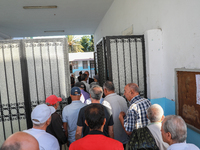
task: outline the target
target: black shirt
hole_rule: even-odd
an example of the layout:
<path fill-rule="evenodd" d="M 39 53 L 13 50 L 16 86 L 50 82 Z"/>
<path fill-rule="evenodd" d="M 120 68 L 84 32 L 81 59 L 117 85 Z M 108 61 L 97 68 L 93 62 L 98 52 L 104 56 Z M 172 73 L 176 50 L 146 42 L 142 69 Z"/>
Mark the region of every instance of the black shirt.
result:
<path fill-rule="evenodd" d="M 98 104 L 103 106 L 106 120 L 106 123 L 105 123 L 103 131 L 104 135 L 108 136 L 108 126 L 112 126 L 114 124 L 113 119 L 112 113 L 110 109 L 101 104 Z M 80 109 L 78 118 L 77 125 L 83 127 L 82 134 L 83 132 L 83 137 L 87 135 L 89 132 L 89 128 L 85 123 L 85 117 L 84 112 L 87 106 L 90 106 L 88 105 Z"/>
<path fill-rule="evenodd" d="M 55 112 L 51 115 L 51 122 L 49 126 L 47 127 L 46 131 L 52 135 L 57 138 L 58 141 L 60 146 L 63 144 L 65 144 L 67 142 L 67 138 L 64 132 L 63 123 L 61 118 L 60 115 Z"/>

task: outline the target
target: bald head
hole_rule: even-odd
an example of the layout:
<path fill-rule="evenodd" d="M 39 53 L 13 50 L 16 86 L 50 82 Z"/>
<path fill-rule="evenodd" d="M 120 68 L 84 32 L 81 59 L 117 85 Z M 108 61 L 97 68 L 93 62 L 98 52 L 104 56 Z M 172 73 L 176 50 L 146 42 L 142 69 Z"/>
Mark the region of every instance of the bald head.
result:
<path fill-rule="evenodd" d="M 139 95 L 139 88 L 137 84 L 135 83 L 131 83 L 127 84 L 130 89 L 138 93 Z"/>
<path fill-rule="evenodd" d="M 3 144 L 1 148 L 1 150 L 29 150 L 27 149 L 35 150 L 39 150 L 39 145 L 37 140 L 31 135 L 27 133 L 23 132 L 17 132 L 8 137 L 4 143 Z"/>

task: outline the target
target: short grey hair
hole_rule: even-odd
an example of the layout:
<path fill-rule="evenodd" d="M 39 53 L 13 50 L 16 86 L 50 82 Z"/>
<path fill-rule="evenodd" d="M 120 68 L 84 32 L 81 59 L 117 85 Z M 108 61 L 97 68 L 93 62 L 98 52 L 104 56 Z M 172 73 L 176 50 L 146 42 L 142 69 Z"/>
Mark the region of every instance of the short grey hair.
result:
<path fill-rule="evenodd" d="M 107 81 L 103 84 L 103 88 L 107 90 L 108 91 L 115 91 L 115 88 L 113 82 L 109 81 Z"/>
<path fill-rule="evenodd" d="M 166 116 L 164 120 L 163 129 L 166 133 L 171 133 L 171 137 L 173 141 L 177 143 L 181 143 L 185 142 L 187 135 L 187 127 L 185 122 L 182 118 L 182 117 L 174 115 L 168 115 L 170 116 Z"/>
<path fill-rule="evenodd" d="M 148 117 L 151 122 L 156 122 L 160 121 L 162 117 L 164 114 L 164 112 L 161 106 L 157 104 L 155 104 L 151 105 L 147 110 L 147 113 Z"/>
<path fill-rule="evenodd" d="M 91 96 L 91 98 L 95 99 L 96 100 L 100 100 L 102 98 L 103 92 L 102 87 L 99 86 L 99 85 L 95 85 L 91 87 L 89 91 L 89 92 Z"/>

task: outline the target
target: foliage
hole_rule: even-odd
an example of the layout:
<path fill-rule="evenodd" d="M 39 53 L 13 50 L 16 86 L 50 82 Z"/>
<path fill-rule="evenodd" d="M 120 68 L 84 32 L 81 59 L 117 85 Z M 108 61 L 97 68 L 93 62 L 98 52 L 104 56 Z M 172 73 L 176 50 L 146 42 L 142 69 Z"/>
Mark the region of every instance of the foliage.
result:
<path fill-rule="evenodd" d="M 94 39 L 93 35 L 89 36 L 83 36 L 80 41 L 80 45 L 81 44 L 83 48 L 81 49 L 85 52 L 89 52 L 94 51 Z"/>
<path fill-rule="evenodd" d="M 82 52 L 84 51 L 82 49 L 83 47 L 80 42 L 80 41 L 75 40 L 73 35 L 69 35 L 67 36 L 68 44 L 68 49 L 69 53 Z"/>

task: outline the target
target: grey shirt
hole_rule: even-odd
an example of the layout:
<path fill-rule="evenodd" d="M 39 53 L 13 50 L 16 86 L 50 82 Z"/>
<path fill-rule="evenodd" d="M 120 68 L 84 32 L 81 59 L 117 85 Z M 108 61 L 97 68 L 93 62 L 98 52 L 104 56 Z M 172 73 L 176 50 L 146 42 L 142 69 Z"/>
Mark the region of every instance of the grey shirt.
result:
<path fill-rule="evenodd" d="M 124 144 L 126 144 L 128 141 L 128 136 L 124 130 L 119 120 L 119 114 L 121 111 L 126 112 L 128 109 L 126 101 L 123 97 L 120 96 L 115 93 L 114 93 L 107 95 L 104 99 L 104 100 L 102 104 L 107 107 L 111 109 L 113 115 L 114 127 L 114 139 L 118 140 L 119 141 Z"/>

